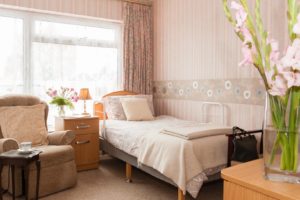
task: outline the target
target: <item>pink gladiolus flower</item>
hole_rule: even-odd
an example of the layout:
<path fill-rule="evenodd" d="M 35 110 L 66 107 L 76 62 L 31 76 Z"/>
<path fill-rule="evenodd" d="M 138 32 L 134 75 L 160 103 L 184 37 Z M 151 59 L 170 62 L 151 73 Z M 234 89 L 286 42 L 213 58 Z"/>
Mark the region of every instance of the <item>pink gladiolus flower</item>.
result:
<path fill-rule="evenodd" d="M 295 74 L 294 72 L 295 81 L 294 82 L 294 86 L 300 86 L 300 72 L 296 72 Z"/>
<path fill-rule="evenodd" d="M 242 5 L 236 2 L 237 1 L 232 1 L 231 4 L 231 8 L 235 10 L 239 10 L 243 9 Z"/>
<path fill-rule="evenodd" d="M 275 73 L 273 69 L 269 70 L 271 71 L 266 71 L 265 73 L 267 81 L 270 87 L 271 87 L 271 85 L 273 81 L 273 79 L 275 75 Z"/>
<path fill-rule="evenodd" d="M 252 52 L 252 51 L 247 45 L 243 45 L 242 50 L 242 51 L 244 58 L 239 64 L 239 66 L 248 65 L 249 65 L 253 63 Z"/>
<path fill-rule="evenodd" d="M 270 94 L 274 96 L 284 96 L 286 93 L 288 89 L 287 82 L 285 78 L 285 77 L 280 74 L 275 74 L 275 70 L 273 69 L 269 70 L 271 71 L 267 71 L 265 72 L 268 84 L 270 88 L 269 91 Z"/>
<path fill-rule="evenodd" d="M 244 37 L 244 42 L 251 42 L 252 44 L 253 39 L 252 41 L 252 36 L 250 32 L 246 27 L 242 27 L 240 30 L 242 34 Z"/>
<path fill-rule="evenodd" d="M 288 47 L 286 54 L 281 60 L 282 65 L 285 67 L 291 67 L 295 70 L 300 70 L 300 39 L 296 38 L 298 39 L 295 39 L 292 45 Z"/>
<path fill-rule="evenodd" d="M 270 84 L 270 88 L 269 93 L 274 96 L 284 96 L 286 93 L 288 89 L 286 80 L 280 75 L 276 75 L 275 78 L 276 79 L 271 81 L 273 82 L 269 83 Z"/>
<path fill-rule="evenodd" d="M 278 64 L 279 62 L 279 56 L 280 54 L 279 50 L 279 46 L 278 42 L 273 39 L 269 39 L 268 38 L 267 43 L 271 45 L 271 51 L 270 56 L 271 66 L 278 65 L 280 64 Z"/>
<path fill-rule="evenodd" d="M 294 85 L 296 81 L 295 73 L 294 73 L 290 71 L 288 72 L 286 72 L 282 73 L 282 74 L 284 78 L 287 82 L 287 87 L 290 88 L 293 86 L 294 86 Z"/>
<path fill-rule="evenodd" d="M 237 25 L 236 23 L 237 28 L 241 28 L 244 24 L 247 18 L 247 13 L 245 12 L 243 6 L 238 3 L 234 1 L 231 2 L 231 7 L 232 9 L 237 11 L 236 14 L 236 19 Z"/>
<path fill-rule="evenodd" d="M 297 18 L 297 22 L 294 26 L 293 28 L 293 32 L 296 34 L 300 34 L 300 14 L 298 14 Z"/>
<path fill-rule="evenodd" d="M 290 72 L 286 72 L 282 73 L 283 76 L 287 82 L 288 89 L 289 88 L 290 88 L 294 86 L 300 86 L 300 74 L 299 72 L 295 72 L 289 71 Z"/>

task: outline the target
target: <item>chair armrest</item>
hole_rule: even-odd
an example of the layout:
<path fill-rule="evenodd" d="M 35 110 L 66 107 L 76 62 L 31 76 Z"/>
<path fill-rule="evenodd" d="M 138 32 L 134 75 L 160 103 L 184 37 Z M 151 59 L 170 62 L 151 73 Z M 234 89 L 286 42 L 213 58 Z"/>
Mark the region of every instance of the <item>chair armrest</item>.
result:
<path fill-rule="evenodd" d="M 49 145 L 68 145 L 72 143 L 72 142 L 75 138 L 75 133 L 72 131 L 67 130 L 65 131 L 55 131 L 49 134 L 48 133 L 48 137 Z"/>
<path fill-rule="evenodd" d="M 9 138 L 4 138 L 0 139 L 0 153 L 6 152 L 12 150 L 18 149 L 19 147 L 18 143 L 15 139 Z"/>

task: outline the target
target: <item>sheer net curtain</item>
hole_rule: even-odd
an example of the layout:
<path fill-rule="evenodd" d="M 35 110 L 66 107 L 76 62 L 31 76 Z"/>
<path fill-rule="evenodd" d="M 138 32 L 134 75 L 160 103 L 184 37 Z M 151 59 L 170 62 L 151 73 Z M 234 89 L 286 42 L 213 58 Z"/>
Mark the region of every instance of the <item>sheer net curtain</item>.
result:
<path fill-rule="evenodd" d="M 1 29 L 0 34 L 1 35 L 0 40 L 0 95 L 12 93 L 22 93 L 24 90 L 24 80 L 23 57 L 23 20 L 18 18 L 13 18 L 0 16 L 0 27 L 6 27 Z"/>
<path fill-rule="evenodd" d="M 32 48 L 33 74 L 33 86 L 34 93 L 44 97 L 44 91 L 50 87 L 58 87 L 62 86 L 79 88 L 84 87 L 88 87 L 95 98 L 99 98 L 104 94 L 117 88 L 118 82 L 118 48 L 116 42 L 116 32 L 112 29 L 108 29 L 50 22 L 36 21 L 34 27 Z"/>
<path fill-rule="evenodd" d="M 139 93 L 150 94 L 152 93 L 153 69 L 153 41 L 152 8 L 151 6 L 143 5 L 134 3 L 124 2 L 123 7 L 124 31 L 123 50 L 124 54 L 123 71 L 123 89 Z"/>
<path fill-rule="evenodd" d="M 77 91 L 81 88 L 89 88 L 94 100 L 99 100 L 103 94 L 118 89 L 118 79 L 119 51 L 117 41 L 117 34 L 114 29 L 108 29 L 91 27 L 76 25 L 56 23 L 40 21 L 36 21 L 34 27 L 32 49 L 33 81 L 33 93 L 45 99 L 48 99 L 45 92 L 48 88 L 72 87 Z M 75 113 L 81 113 L 83 107 L 82 102 L 75 103 Z M 92 112 L 92 102 L 87 102 L 89 112 Z M 54 115 L 55 109 L 53 108 L 50 114 Z"/>

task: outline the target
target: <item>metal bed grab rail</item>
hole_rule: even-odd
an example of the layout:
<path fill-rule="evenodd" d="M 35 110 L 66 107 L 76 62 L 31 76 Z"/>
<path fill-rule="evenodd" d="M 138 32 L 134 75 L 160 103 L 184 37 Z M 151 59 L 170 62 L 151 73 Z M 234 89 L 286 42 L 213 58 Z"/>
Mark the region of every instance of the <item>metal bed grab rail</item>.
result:
<path fill-rule="evenodd" d="M 202 116 L 207 116 L 206 110 L 207 112 L 207 107 L 211 105 L 216 106 L 218 106 L 221 110 L 221 119 L 222 125 L 226 125 L 225 116 L 225 105 L 221 103 L 217 102 L 208 102 L 204 101 L 206 102 L 202 102 L 201 108 L 202 114 Z"/>

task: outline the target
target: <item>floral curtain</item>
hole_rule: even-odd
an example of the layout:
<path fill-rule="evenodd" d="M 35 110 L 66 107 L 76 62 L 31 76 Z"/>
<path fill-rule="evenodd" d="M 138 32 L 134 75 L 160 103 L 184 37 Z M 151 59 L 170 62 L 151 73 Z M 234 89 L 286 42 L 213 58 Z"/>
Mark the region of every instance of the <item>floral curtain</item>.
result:
<path fill-rule="evenodd" d="M 124 64 L 123 69 L 123 89 L 139 93 L 148 94 L 152 94 L 153 68 L 153 41 L 152 10 L 151 6 L 137 4 L 135 3 L 124 2 L 123 8 L 124 30 Z"/>

